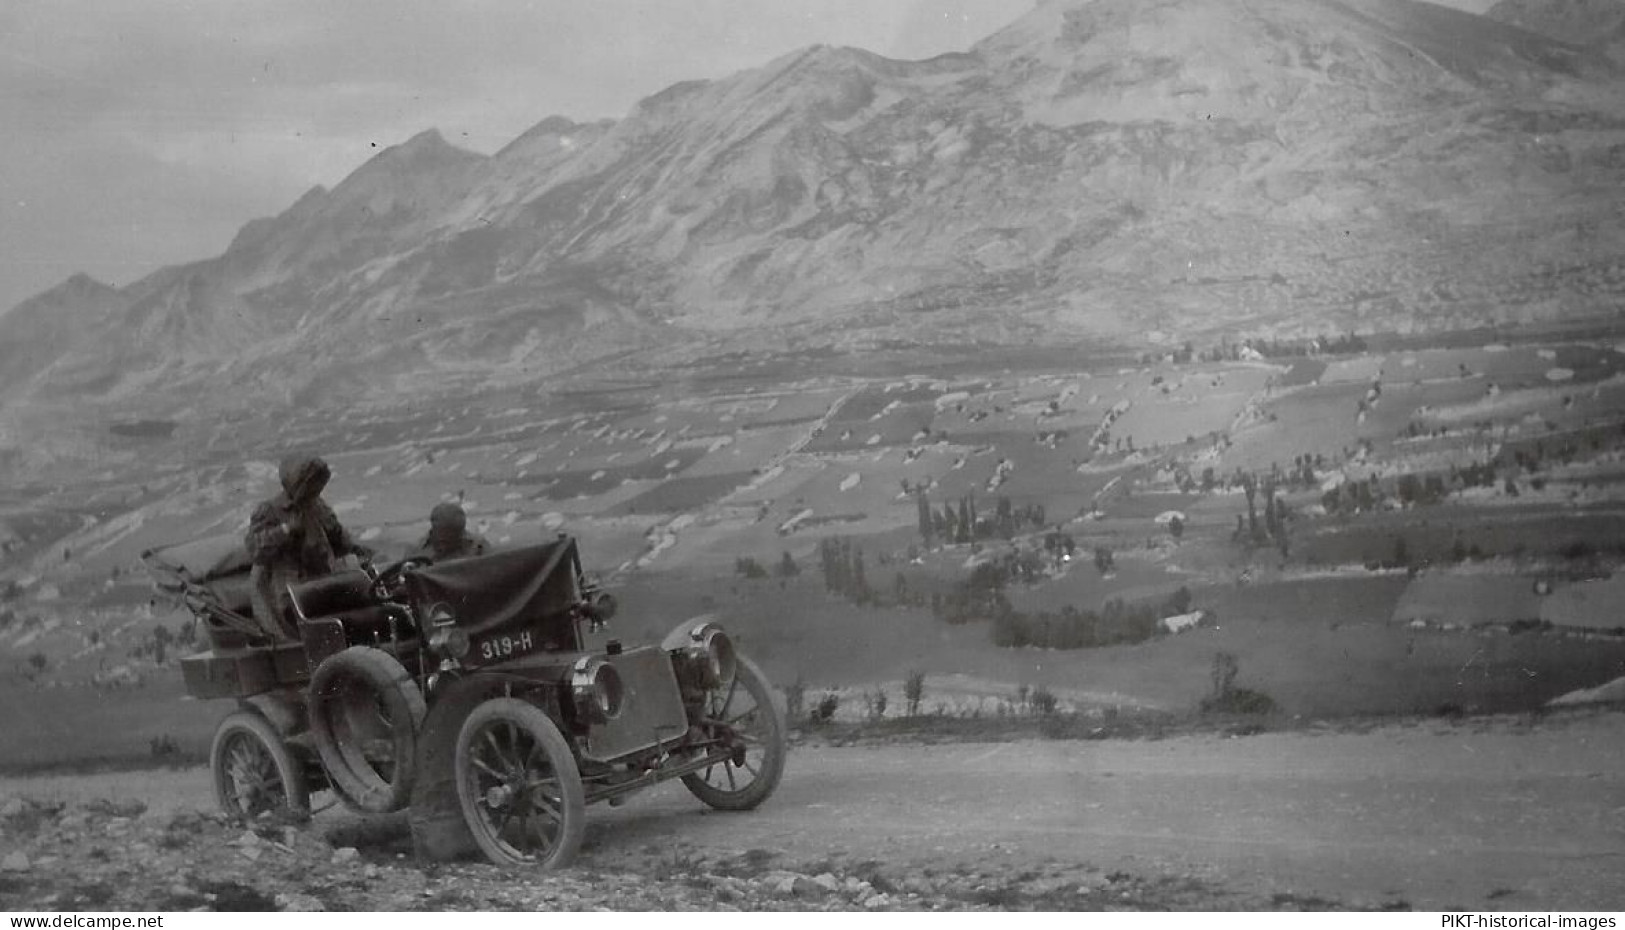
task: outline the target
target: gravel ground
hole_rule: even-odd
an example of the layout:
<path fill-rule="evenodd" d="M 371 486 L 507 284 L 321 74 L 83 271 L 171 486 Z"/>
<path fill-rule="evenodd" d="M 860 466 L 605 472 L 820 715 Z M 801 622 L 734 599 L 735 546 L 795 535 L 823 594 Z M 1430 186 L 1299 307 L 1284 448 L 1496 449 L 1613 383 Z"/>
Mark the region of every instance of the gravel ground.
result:
<path fill-rule="evenodd" d="M 1237 735 L 1214 733 L 1139 739 L 922 744 L 797 745 L 778 793 L 755 813 L 709 812 L 677 784 L 650 789 L 620 808 L 592 807 L 583 852 L 574 868 L 551 874 L 505 872 L 480 862 L 433 864 L 415 860 L 403 815 L 363 818 L 332 807 L 302 826 L 232 825 L 215 817 L 204 769 L 0 778 L 0 910 L 364 909 L 689 910 L 1515 909 L 1619 909 L 1625 902 L 1616 874 L 1625 853 L 1625 713 L 1616 710 Z"/>
<path fill-rule="evenodd" d="M 572 869 L 550 874 L 506 872 L 478 862 L 425 865 L 412 860 L 404 829 L 397 818 L 321 818 L 306 826 L 234 826 L 211 814 L 190 810 L 150 811 L 137 801 L 38 802 L 12 797 L 3 808 L 5 857 L 0 862 L 0 911 L 381 910 L 975 910 L 1192 909 L 1239 906 L 1291 906 L 1299 901 L 1238 901 L 1197 880 L 1166 876 L 1152 878 L 1056 863 L 1041 868 L 957 867 L 921 871 L 870 861 L 792 861 L 773 851 L 755 848 L 724 855 L 680 843 L 591 851 Z"/>

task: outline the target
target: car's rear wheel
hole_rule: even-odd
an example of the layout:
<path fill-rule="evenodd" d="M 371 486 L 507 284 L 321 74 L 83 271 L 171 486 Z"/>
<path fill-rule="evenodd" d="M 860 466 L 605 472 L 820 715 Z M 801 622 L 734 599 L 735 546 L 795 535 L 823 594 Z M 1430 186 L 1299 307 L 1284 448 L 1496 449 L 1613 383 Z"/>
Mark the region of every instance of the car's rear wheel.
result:
<path fill-rule="evenodd" d="M 401 664 L 389 654 L 372 647 L 353 646 L 329 657 L 313 673 L 310 690 L 309 717 L 313 740 L 335 793 L 348 804 L 366 813 L 387 813 L 401 809 L 409 798 L 414 774 L 417 736 L 427 711 L 422 693 Z"/>
<path fill-rule="evenodd" d="M 585 798 L 579 770 L 568 743 L 554 722 L 538 707 L 513 698 L 495 698 L 480 705 L 469 716 L 459 732 L 455 754 L 456 787 L 465 819 L 479 849 L 493 862 L 506 867 L 557 868 L 568 864 L 579 849 L 585 826 Z"/>
<path fill-rule="evenodd" d="M 787 749 L 783 714 L 773 702 L 771 689 L 764 674 L 751 662 L 740 655 L 732 679 L 713 691 L 706 701 L 706 727 L 732 750 L 724 760 L 681 778 L 688 790 L 707 805 L 720 810 L 739 811 L 754 809 L 774 792 L 782 776 Z"/>
<path fill-rule="evenodd" d="M 217 727 L 211 746 L 210 765 L 217 801 L 227 817 L 238 822 L 254 821 L 264 817 L 288 821 L 302 820 L 310 816 L 309 795 L 302 767 L 276 730 L 260 714 L 250 711 L 238 711 L 227 716 Z"/>

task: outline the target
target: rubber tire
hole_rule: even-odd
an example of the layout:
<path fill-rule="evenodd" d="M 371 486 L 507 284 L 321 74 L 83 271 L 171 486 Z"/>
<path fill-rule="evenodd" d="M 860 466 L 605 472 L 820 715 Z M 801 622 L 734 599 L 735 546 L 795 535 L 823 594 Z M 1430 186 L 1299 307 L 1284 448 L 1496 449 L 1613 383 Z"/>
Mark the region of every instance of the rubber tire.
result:
<path fill-rule="evenodd" d="M 569 744 L 552 719 L 538 707 L 515 698 L 496 698 L 480 704 L 462 725 L 457 739 L 454 762 L 457 792 L 467 826 L 481 852 L 494 864 L 508 868 L 551 870 L 567 866 L 578 852 L 585 832 L 585 797 L 578 767 Z M 561 824 L 559 840 L 545 857 L 537 859 L 515 858 L 491 836 L 481 815 L 469 776 L 471 742 L 486 724 L 503 717 L 523 729 L 540 745 L 558 777 L 561 797 Z"/>
<path fill-rule="evenodd" d="M 417 758 L 417 736 L 427 712 L 423 694 L 401 664 L 391 655 L 372 647 L 352 646 L 325 659 L 312 675 L 308 711 L 309 725 L 314 743 L 334 792 L 350 806 L 365 813 L 391 813 L 405 806 L 411 794 Z M 392 780 L 384 781 L 360 755 L 360 746 L 345 745 L 334 732 L 326 703 L 332 700 L 345 679 L 357 679 L 383 700 L 391 721 L 390 736 L 393 743 L 395 766 Z"/>
<path fill-rule="evenodd" d="M 239 710 L 225 717 L 216 728 L 210 748 L 210 771 L 218 805 L 228 818 L 240 823 L 249 820 L 230 799 L 227 791 L 224 753 L 228 740 L 238 734 L 246 734 L 259 742 L 269 756 L 284 787 L 286 818 L 290 821 L 303 821 L 310 817 L 309 792 L 300 760 L 295 759 L 279 733 L 260 714 L 250 710 Z"/>
<path fill-rule="evenodd" d="M 759 707 L 767 709 L 771 732 L 767 736 L 769 752 L 760 775 L 745 790 L 734 792 L 721 790 L 705 781 L 700 772 L 682 776 L 683 785 L 696 797 L 714 809 L 729 811 L 747 811 L 759 806 L 773 793 L 782 777 L 787 751 L 786 726 L 782 711 L 772 699 L 772 690 L 766 677 L 756 665 L 740 654 L 737 658 L 735 679 L 744 685 Z"/>

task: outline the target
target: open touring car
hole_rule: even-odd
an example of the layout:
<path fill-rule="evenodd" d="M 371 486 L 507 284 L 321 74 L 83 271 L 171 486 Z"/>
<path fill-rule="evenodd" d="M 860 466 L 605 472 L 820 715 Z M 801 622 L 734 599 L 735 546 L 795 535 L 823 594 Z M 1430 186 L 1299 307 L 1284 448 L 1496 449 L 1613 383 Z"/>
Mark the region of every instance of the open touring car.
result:
<path fill-rule="evenodd" d="M 748 810 L 762 803 L 780 782 L 786 750 L 784 721 L 765 677 L 716 623 L 700 618 L 681 624 L 658 646 L 587 648 L 587 640 L 614 612 L 614 600 L 583 574 L 575 540 L 562 534 L 556 541 L 441 563 L 408 560 L 378 569 L 366 564 L 289 587 L 300 637 L 296 643 L 268 639 L 250 616 L 248 566 L 235 541 L 209 541 L 149 551 L 143 557 L 161 587 L 179 595 L 206 631 L 209 650 L 181 659 L 187 690 L 196 698 L 230 698 L 240 705 L 216 729 L 210 760 L 217 800 L 228 814 L 241 819 L 308 815 L 311 792 L 326 788 L 352 808 L 377 813 L 406 809 L 420 853 L 442 859 L 477 850 L 497 864 L 554 867 L 568 863 L 582 840 L 586 807 L 674 778 L 715 809 Z"/>

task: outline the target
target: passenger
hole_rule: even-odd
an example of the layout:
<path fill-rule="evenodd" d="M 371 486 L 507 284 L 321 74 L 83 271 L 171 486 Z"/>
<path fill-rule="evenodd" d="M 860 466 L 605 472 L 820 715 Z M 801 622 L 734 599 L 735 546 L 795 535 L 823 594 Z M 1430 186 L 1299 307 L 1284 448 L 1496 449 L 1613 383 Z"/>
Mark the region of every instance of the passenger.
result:
<path fill-rule="evenodd" d="M 314 456 L 293 456 L 282 461 L 279 472 L 283 493 L 258 505 L 252 515 L 245 542 L 251 562 L 251 596 L 254 618 L 266 633 L 276 639 L 298 639 L 297 627 L 287 585 L 334 572 L 341 557 L 352 554 L 364 559 L 372 558 L 372 550 L 358 543 L 339 522 L 334 512 L 320 497 L 332 474 L 326 463 Z"/>
<path fill-rule="evenodd" d="M 449 502 L 436 505 L 431 512 L 429 532 L 413 553 L 413 557 L 441 561 L 485 554 L 491 547 L 482 537 L 468 533 L 466 512 L 458 504 Z"/>

